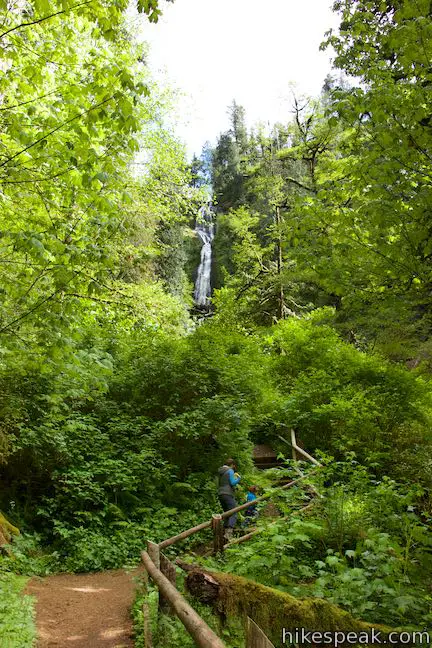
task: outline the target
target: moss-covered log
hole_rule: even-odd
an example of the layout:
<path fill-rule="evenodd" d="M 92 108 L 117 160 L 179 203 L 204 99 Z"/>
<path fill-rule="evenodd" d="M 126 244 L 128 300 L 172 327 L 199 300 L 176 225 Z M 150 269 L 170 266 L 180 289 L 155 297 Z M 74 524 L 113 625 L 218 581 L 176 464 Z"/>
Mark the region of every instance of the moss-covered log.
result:
<path fill-rule="evenodd" d="M 19 529 L 10 523 L 4 515 L 0 511 L 0 549 L 4 551 L 9 554 L 11 554 L 10 550 L 7 546 L 10 542 L 13 535 L 19 535 L 20 533 Z"/>
<path fill-rule="evenodd" d="M 302 627 L 307 630 L 326 631 L 362 632 L 371 635 L 372 624 L 357 620 L 348 613 L 328 601 L 316 598 L 298 599 L 286 593 L 231 574 L 204 570 L 195 567 L 187 576 L 186 585 L 191 594 L 203 602 L 213 604 L 216 610 L 224 616 L 251 617 L 277 646 L 281 645 L 282 628 L 292 632 Z M 384 637 L 390 629 L 374 623 L 373 628 L 381 630 Z"/>
<path fill-rule="evenodd" d="M 0 511 L 0 545 L 8 543 L 11 541 L 13 535 L 19 535 L 20 533 L 19 529 L 10 523 L 4 515 Z M 2 542 L 2 535 L 4 539 Z"/>

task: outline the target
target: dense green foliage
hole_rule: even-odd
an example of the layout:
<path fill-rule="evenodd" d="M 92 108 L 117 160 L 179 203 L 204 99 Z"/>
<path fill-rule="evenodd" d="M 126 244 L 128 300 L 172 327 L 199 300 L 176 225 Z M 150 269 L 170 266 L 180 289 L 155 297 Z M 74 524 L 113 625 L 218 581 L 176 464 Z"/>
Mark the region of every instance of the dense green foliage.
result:
<path fill-rule="evenodd" d="M 354 460 L 345 462 L 332 462 L 314 482 L 324 496 L 313 508 L 289 521 L 279 518 L 244 546 L 234 547 L 228 551 L 224 568 L 262 583 L 301 597 L 316 596 L 325 598 L 351 612 L 355 617 L 396 627 L 410 625 L 416 629 L 431 624 L 432 602 L 427 576 L 431 567 L 431 537 L 428 528 L 429 514 L 422 509 L 419 498 L 423 490 L 416 485 L 409 489 L 387 477 L 381 479 Z M 288 516 L 302 505 L 293 492 L 277 501 L 278 510 Z"/>
<path fill-rule="evenodd" d="M 336 2 L 334 8 L 342 14 L 340 32 L 328 35 L 326 43 L 336 50 L 335 66 L 352 77 L 326 80 L 320 101 L 294 100 L 294 119 L 288 124 L 276 124 L 270 133 L 262 127 L 251 132 L 240 148 L 234 122 L 230 131 L 221 136 L 214 153 L 214 183 L 219 206 L 217 253 L 218 275 L 235 294 L 241 310 L 261 323 L 283 315 L 298 314 L 327 304 L 337 307 L 334 321 L 348 338 L 360 345 L 377 346 L 392 358 L 429 362 L 430 308 L 430 221 L 431 189 L 430 164 L 432 145 L 430 93 L 431 24 L 430 3 L 359 1 Z M 232 187 L 236 175 L 240 178 L 235 199 Z"/>
<path fill-rule="evenodd" d="M 431 623 L 431 541 L 430 232 L 429 214 L 431 203 L 430 2 L 336 1 L 342 19 L 339 34 L 326 34 L 344 78 L 327 79 L 320 99 L 294 101 L 294 119 L 267 132 L 263 125 L 247 131 L 243 108 L 234 102 L 230 109 L 231 129 L 190 164 L 169 125 L 172 96 L 156 87 L 144 62 L 144 51 L 131 34 L 126 2 L 52 3 L 36 0 L 14 8 L 1 1 L 3 75 L 0 82 L 1 286 L 0 323 L 0 508 L 24 533 L 13 544 L 13 555 L 0 555 L 1 586 L 19 583 L 11 573 L 45 574 L 55 570 L 96 570 L 136 562 L 147 538 L 158 541 L 207 519 L 217 508 L 214 475 L 227 456 L 235 456 L 246 484 L 277 481 L 282 471 L 263 476 L 254 471 L 251 451 L 254 443 L 267 443 L 286 456 L 292 426 L 307 449 L 321 456 L 325 466 L 314 483 L 324 496 L 304 516 L 290 516 L 308 497 L 301 489 L 277 500 L 282 516 L 249 543 L 230 550 L 222 567 L 293 594 L 323 597 L 368 620 L 409 627 Z M 200 252 L 188 225 L 212 190 L 217 212 L 213 316 L 200 323 L 191 317 L 191 278 Z M 19 631 L 14 598 L 8 620 L 24 646 L 32 631 L 27 611 Z M 138 2 L 133 19 L 157 20 L 160 10 L 157 1 Z M 178 627 L 169 621 L 160 630 L 160 643 L 186 642 Z"/>
<path fill-rule="evenodd" d="M 143 49 L 132 38 L 124 11 L 128 3 L 69 4 L 35 3 L 27 9 L 9 11 L 4 18 L 3 50 L 6 72 L 2 79 L 2 242 L 1 415 L 2 505 L 24 529 L 39 529 L 41 542 L 54 543 L 55 553 L 28 560 L 27 556 L 39 554 L 32 541 L 24 538 L 15 549 L 16 561 L 4 560 L 6 567 L 44 573 L 61 561 L 66 569 L 92 569 L 117 565 L 141 550 L 143 535 L 152 534 L 154 475 L 169 482 L 172 474 L 155 455 L 155 447 L 142 447 L 143 418 L 135 436 L 129 438 L 131 421 L 138 423 L 127 411 L 116 411 L 116 396 L 111 404 L 112 420 L 102 410 L 108 404 L 98 399 L 108 391 L 116 353 L 126 362 L 137 330 L 142 332 L 134 353 L 145 352 L 159 331 L 180 336 L 187 331 L 186 293 L 189 288 L 177 250 L 184 222 L 196 208 L 183 149 L 163 123 L 170 101 L 155 87 L 143 62 Z M 175 511 L 165 506 L 159 511 L 159 533 L 169 526 L 166 515 Z M 141 3 L 138 9 L 157 19 L 157 2 Z M 147 524 L 131 526 L 127 516 L 133 511 Z M 133 174 L 129 168 L 134 159 L 143 173 Z M 129 468 L 127 458 L 135 454 L 135 462 Z M 184 515 L 191 521 L 193 512 Z"/>
<path fill-rule="evenodd" d="M 0 576 L 0 642 L 3 648 L 31 648 L 34 644 L 35 638 L 34 615 L 32 605 L 31 597 L 27 596 L 22 596 L 22 591 L 26 583 L 26 579 L 20 576 L 16 576 L 11 573 L 2 573 Z"/>
<path fill-rule="evenodd" d="M 218 317 L 186 337 L 172 337 L 158 331 L 144 330 L 121 340 L 109 339 L 109 349 L 102 349 L 111 368 L 104 367 L 107 388 L 89 398 L 81 396 L 64 402 L 60 414 L 57 408 L 21 430 L 20 441 L 5 470 L 4 501 L 16 501 L 15 518 L 21 523 L 31 520 L 46 541 L 53 543 L 64 568 L 104 568 L 139 554 L 143 535 L 161 539 L 192 524 L 216 507 L 213 476 L 226 455 L 236 455 L 245 471 L 249 469 L 252 440 L 269 441 L 286 452 L 279 435 L 287 437 L 291 424 L 302 430 L 302 439 L 311 450 L 317 448 L 341 457 L 349 450 L 380 475 L 388 473 L 407 481 L 416 480 L 428 488 L 430 480 L 429 393 L 425 381 L 376 357 L 356 351 L 328 327 L 312 321 L 283 321 L 269 330 L 246 335 L 219 322 Z M 34 395 L 44 403 L 46 391 Z"/>

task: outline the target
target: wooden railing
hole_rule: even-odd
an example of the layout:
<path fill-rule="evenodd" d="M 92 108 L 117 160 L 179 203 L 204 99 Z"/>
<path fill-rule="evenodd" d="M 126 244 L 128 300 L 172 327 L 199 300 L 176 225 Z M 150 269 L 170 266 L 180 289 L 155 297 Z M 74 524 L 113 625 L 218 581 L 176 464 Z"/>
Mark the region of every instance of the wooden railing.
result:
<path fill-rule="evenodd" d="M 176 566 L 165 556 L 160 551 L 158 545 L 149 541 L 147 551 L 143 551 L 141 556 L 146 572 L 159 589 L 159 611 L 173 613 L 179 618 L 194 641 L 199 648 L 226 648 L 225 644 L 190 605 L 177 589 L 176 580 Z M 248 617 L 246 625 L 246 648 L 274 648 L 274 646 L 255 622 Z M 153 648 L 149 609 L 146 601 L 143 606 L 144 626 L 144 636 L 145 648 Z"/>
<path fill-rule="evenodd" d="M 153 581 L 157 586 L 160 593 L 159 608 L 163 608 L 166 601 L 172 610 L 178 617 L 194 640 L 197 646 L 201 648 L 225 648 L 225 644 L 221 640 L 205 622 L 195 611 L 177 589 L 175 580 L 176 568 L 164 555 L 163 560 L 164 566 L 161 564 L 158 545 L 149 542 L 148 551 L 144 551 L 141 555 L 144 566 L 147 572 Z M 170 573 L 170 577 L 166 576 L 155 562 L 155 560 L 163 567 L 165 572 L 168 568 Z M 152 644 L 147 643 L 145 648 L 152 648 Z M 149 555 L 153 552 L 153 556 Z"/>
<path fill-rule="evenodd" d="M 174 613 L 180 620 L 199 648 L 226 648 L 224 643 L 195 611 L 177 589 L 176 580 L 176 566 L 163 554 L 161 550 L 189 537 L 202 530 L 212 528 L 213 532 L 213 553 L 221 552 L 232 544 L 237 544 L 250 538 L 262 529 L 257 529 L 246 534 L 225 544 L 224 537 L 223 520 L 238 512 L 250 507 L 251 503 L 247 502 L 221 514 L 213 514 L 212 519 L 197 525 L 159 543 L 148 541 L 147 550 L 142 552 L 141 556 L 146 572 L 157 586 L 159 593 L 159 599 L 158 610 L 162 612 Z M 247 618 L 246 633 L 246 648 L 275 648 L 271 642 L 252 619 Z M 273 489 L 262 496 L 255 499 L 254 504 L 267 500 L 280 492 L 296 485 L 309 477 L 310 473 L 291 481 L 284 485 Z M 145 648 L 153 648 L 148 605 L 146 602 L 143 607 L 144 623 Z M 294 431 L 291 429 L 291 439 L 294 459 L 297 451 L 317 467 L 322 466 L 319 462 L 297 445 Z M 311 504 L 299 509 L 304 511 Z M 147 581 L 146 575 L 145 586 Z"/>
<path fill-rule="evenodd" d="M 176 543 L 202 530 L 212 527 L 214 524 L 213 519 L 219 516 L 213 516 L 212 519 L 195 526 L 161 542 L 159 544 L 160 549 L 163 549 Z M 275 488 L 263 495 L 255 499 L 253 505 L 273 497 L 278 492 L 288 489 L 309 477 L 309 475 L 304 475 L 283 485 Z M 219 515 L 221 520 L 228 518 L 235 513 L 250 508 L 252 502 L 247 502 L 237 506 Z"/>
<path fill-rule="evenodd" d="M 291 442 L 293 453 L 293 459 L 297 461 L 297 453 L 301 454 L 305 458 L 315 465 L 320 467 L 322 464 L 303 449 L 297 444 L 296 439 L 295 433 L 294 429 L 291 429 Z"/>

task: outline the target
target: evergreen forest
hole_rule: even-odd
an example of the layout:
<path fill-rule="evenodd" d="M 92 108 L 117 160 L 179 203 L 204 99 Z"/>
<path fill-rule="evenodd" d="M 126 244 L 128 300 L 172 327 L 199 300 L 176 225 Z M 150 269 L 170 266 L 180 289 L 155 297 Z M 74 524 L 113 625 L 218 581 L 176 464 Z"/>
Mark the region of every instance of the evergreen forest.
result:
<path fill-rule="evenodd" d="M 242 479 L 234 492 L 242 505 L 252 484 L 262 494 L 302 475 L 303 485 L 276 493 L 271 504 L 258 504 L 257 534 L 212 556 L 209 529 L 168 548 L 165 553 L 229 580 L 227 595 L 212 608 L 182 589 L 189 602 L 229 648 L 245 648 L 244 615 L 252 615 L 276 648 L 281 648 L 286 606 L 298 613 L 296 625 L 327 631 L 381 626 L 404 634 L 432 630 L 432 8 L 431 0 L 336 0 L 332 6 L 340 27 L 323 33 L 321 49 L 333 52 L 333 67 L 316 98 L 294 94 L 284 122 L 249 126 L 245 109 L 235 98 L 228 108 L 230 127 L 190 160 L 173 126 L 176 94 L 155 81 L 147 63 L 148 50 L 134 27 L 141 22 L 157 23 L 169 0 L 0 0 L 0 647 L 91 645 L 37 643 L 36 599 L 25 592 L 30 579 L 137 567 L 148 540 L 158 543 L 221 513 L 216 480 L 219 468 L 232 456 Z M 175 616 L 157 614 L 157 587 L 151 582 L 146 592 L 138 587 L 133 610 L 134 646 L 148 648 L 143 633 L 143 603 L 151 609 L 154 647 L 197 646 Z M 257 445 L 273 449 L 276 465 L 260 470 L 253 451 Z M 300 447 L 320 464 L 315 466 L 301 453 L 293 456 L 291 429 Z M 238 516 L 234 538 L 248 532 L 245 511 Z"/>

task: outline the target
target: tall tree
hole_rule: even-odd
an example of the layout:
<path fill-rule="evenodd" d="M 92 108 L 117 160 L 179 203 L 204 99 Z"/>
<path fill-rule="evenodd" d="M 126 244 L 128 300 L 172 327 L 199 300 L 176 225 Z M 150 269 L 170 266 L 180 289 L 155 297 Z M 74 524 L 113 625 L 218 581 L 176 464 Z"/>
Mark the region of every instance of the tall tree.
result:
<path fill-rule="evenodd" d="M 14 340 L 36 333 L 43 338 L 50 336 L 55 328 L 76 318 L 76 299 L 92 300 L 109 286 L 112 263 L 112 243 L 122 230 L 122 206 L 129 200 L 124 188 L 127 165 L 139 146 L 137 136 L 149 105 L 144 109 L 145 98 L 148 93 L 147 74 L 140 62 L 142 51 L 127 31 L 125 17 L 128 2 L 108 3 L 100 2 L 84 3 L 35 1 L 27 4 L 4 5 L 0 43 L 4 71 L 0 83 L 1 105 L 0 114 L 1 132 L 0 141 L 1 229 L 3 233 L 1 244 L 0 269 L 3 296 L 0 314 L 0 334 Z M 139 3 L 139 8 L 155 21 L 159 15 L 158 3 L 154 0 Z"/>
<path fill-rule="evenodd" d="M 314 244 L 312 232 L 305 221 L 304 206 L 317 192 L 317 169 L 322 156 L 327 155 L 332 139 L 332 128 L 324 117 L 322 103 L 305 100 L 294 100 L 294 119 L 287 125 L 277 124 L 271 129 L 265 129 L 262 125 L 256 128 L 248 144 L 248 154 L 243 157 L 243 169 L 242 180 L 244 190 L 240 200 L 241 207 L 231 211 L 220 217 L 216 248 L 219 263 L 224 265 L 228 274 L 225 283 L 235 289 L 239 297 L 247 300 L 252 317 L 261 322 L 271 322 L 302 311 L 310 307 L 311 295 L 318 290 L 312 283 L 311 279 L 299 271 L 298 259 L 300 238 L 309 239 L 309 246 Z M 249 261 L 241 250 L 242 246 L 249 251 Z"/>
<path fill-rule="evenodd" d="M 242 157 L 246 154 L 248 146 L 248 138 L 245 123 L 245 113 L 244 108 L 234 102 L 228 109 L 231 123 L 230 129 L 226 132 L 221 134 L 212 155 L 212 186 L 218 210 L 224 212 L 241 204 L 243 198 L 244 180 L 244 170 L 242 166 Z"/>
<path fill-rule="evenodd" d="M 248 147 L 248 135 L 245 120 L 245 115 L 246 115 L 244 107 L 238 104 L 234 100 L 228 109 L 231 125 L 231 132 L 237 146 L 240 157 L 241 156 L 246 154 Z"/>
<path fill-rule="evenodd" d="M 428 1 L 411 2 L 402 0 L 395 2 L 336 2 L 334 8 L 342 14 L 339 34 L 330 34 L 326 43 L 336 50 L 335 64 L 343 71 L 360 79 L 363 85 L 348 89 L 340 88 L 333 91 L 332 121 L 342 122 L 345 127 L 340 154 L 328 170 L 332 180 L 324 185 L 326 192 L 326 219 L 331 224 L 333 240 L 339 242 L 338 264 L 348 275 L 351 286 L 345 300 L 357 313 L 362 310 L 365 315 L 362 328 L 374 337 L 396 337 L 404 338 L 405 351 L 410 355 L 408 337 L 429 336 L 431 323 L 429 319 L 431 288 L 432 231 L 429 216 L 432 203 L 430 164 L 432 157 L 432 107 L 430 99 L 432 43 L 431 7 Z M 351 265 L 341 258 L 348 251 L 352 260 Z M 400 344 L 397 353 L 403 352 Z"/>

